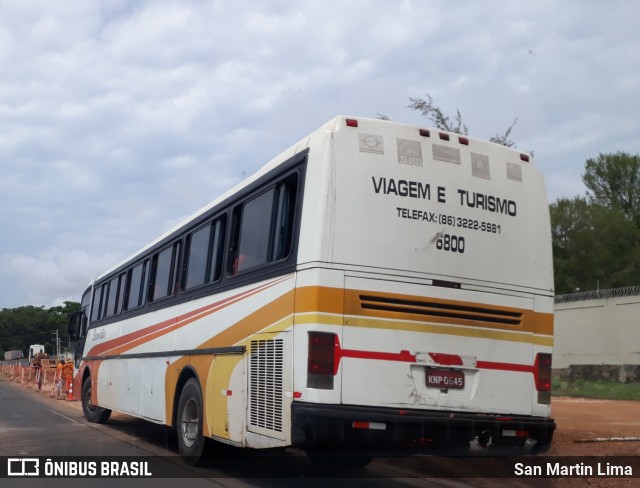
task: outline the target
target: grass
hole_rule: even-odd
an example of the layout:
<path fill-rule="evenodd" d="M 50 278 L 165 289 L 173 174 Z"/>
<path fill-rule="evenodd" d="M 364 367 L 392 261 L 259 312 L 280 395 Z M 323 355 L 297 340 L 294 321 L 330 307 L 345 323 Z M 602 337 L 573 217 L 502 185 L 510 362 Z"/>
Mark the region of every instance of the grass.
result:
<path fill-rule="evenodd" d="M 615 400 L 631 400 L 640 401 L 640 382 L 621 383 L 608 381 L 579 379 L 570 382 L 557 378 L 552 379 L 552 395 L 557 396 L 563 396 L 593 398 Z"/>

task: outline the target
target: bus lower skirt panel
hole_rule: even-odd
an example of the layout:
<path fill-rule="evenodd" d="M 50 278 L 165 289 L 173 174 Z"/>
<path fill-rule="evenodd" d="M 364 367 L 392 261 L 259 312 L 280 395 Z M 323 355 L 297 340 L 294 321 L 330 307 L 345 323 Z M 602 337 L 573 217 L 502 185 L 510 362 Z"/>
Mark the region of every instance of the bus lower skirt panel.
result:
<path fill-rule="evenodd" d="M 341 405 L 329 405 L 295 402 L 292 406 L 292 442 L 294 446 L 314 450 L 376 451 L 379 455 L 400 454 L 404 451 L 440 451 L 461 454 L 488 449 L 494 454 L 502 450 L 509 454 L 512 450 L 538 453 L 546 451 L 551 443 L 555 424 L 553 419 L 527 416 L 512 416 L 458 412 L 404 410 L 387 408 Z"/>

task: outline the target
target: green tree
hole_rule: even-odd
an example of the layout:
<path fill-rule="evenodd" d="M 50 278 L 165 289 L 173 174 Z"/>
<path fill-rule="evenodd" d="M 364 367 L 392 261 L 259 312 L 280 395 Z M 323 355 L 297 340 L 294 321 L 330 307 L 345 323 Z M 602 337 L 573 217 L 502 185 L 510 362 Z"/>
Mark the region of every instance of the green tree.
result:
<path fill-rule="evenodd" d="M 52 353 L 56 350 L 53 335 L 57 329 L 61 339 L 66 343 L 68 319 L 71 313 L 80 309 L 80 304 L 75 302 L 64 302 L 64 305 L 45 309 L 44 307 L 28 306 L 0 310 L 0 352 L 14 349 L 18 349 L 26 353 L 30 344 L 44 344 L 47 352 Z"/>
<path fill-rule="evenodd" d="M 592 202 L 611 209 L 620 209 L 626 217 L 634 221 L 636 225 L 640 227 L 640 155 L 633 155 L 623 152 L 617 152 L 608 154 L 601 154 L 596 158 L 587 159 L 585 166 L 585 172 L 582 178 L 588 190 L 587 194 Z"/>
<path fill-rule="evenodd" d="M 599 288 L 611 288 L 636 284 L 640 275 L 640 229 L 624 215 L 620 209 L 601 206 L 581 197 L 570 199 L 561 199 L 550 206 L 556 294 L 561 294 L 581 290 L 589 290 Z"/>

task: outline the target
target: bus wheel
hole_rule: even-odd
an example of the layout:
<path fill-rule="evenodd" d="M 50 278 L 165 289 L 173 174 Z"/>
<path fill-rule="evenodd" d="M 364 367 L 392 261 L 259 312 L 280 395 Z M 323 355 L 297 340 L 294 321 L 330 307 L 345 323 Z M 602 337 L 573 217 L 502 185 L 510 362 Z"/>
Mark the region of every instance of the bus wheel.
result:
<path fill-rule="evenodd" d="M 203 419 L 202 400 L 202 394 L 198 382 L 195 378 L 191 378 L 186 383 L 181 393 L 177 413 L 177 437 L 180 453 L 188 464 L 194 465 L 198 463 L 202 454 L 205 440 L 202 434 Z"/>
<path fill-rule="evenodd" d="M 111 410 L 102 408 L 92 404 L 91 401 L 91 395 L 92 391 L 91 378 L 87 377 L 83 383 L 81 397 L 83 412 L 85 417 L 89 422 L 96 423 L 106 423 L 111 414 Z"/>

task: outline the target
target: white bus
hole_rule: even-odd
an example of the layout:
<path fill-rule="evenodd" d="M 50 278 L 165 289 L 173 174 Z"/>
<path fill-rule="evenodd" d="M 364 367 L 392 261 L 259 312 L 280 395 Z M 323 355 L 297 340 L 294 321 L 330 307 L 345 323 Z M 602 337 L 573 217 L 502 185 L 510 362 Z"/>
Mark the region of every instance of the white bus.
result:
<path fill-rule="evenodd" d="M 92 282 L 82 297 L 82 310 L 70 320 L 70 335 L 77 339 L 75 391 L 79 392 L 87 420 L 105 423 L 112 409 L 176 428 L 180 452 L 190 463 L 199 460 L 206 437 L 242 448 L 300 447 L 311 453 L 388 451 L 454 446 L 512 446 L 542 451 L 549 447 L 556 424 L 550 416 L 550 382 L 553 335 L 553 278 L 549 212 L 543 178 L 527 154 L 466 136 L 387 121 L 338 116 L 266 164 L 257 173 Z"/>

